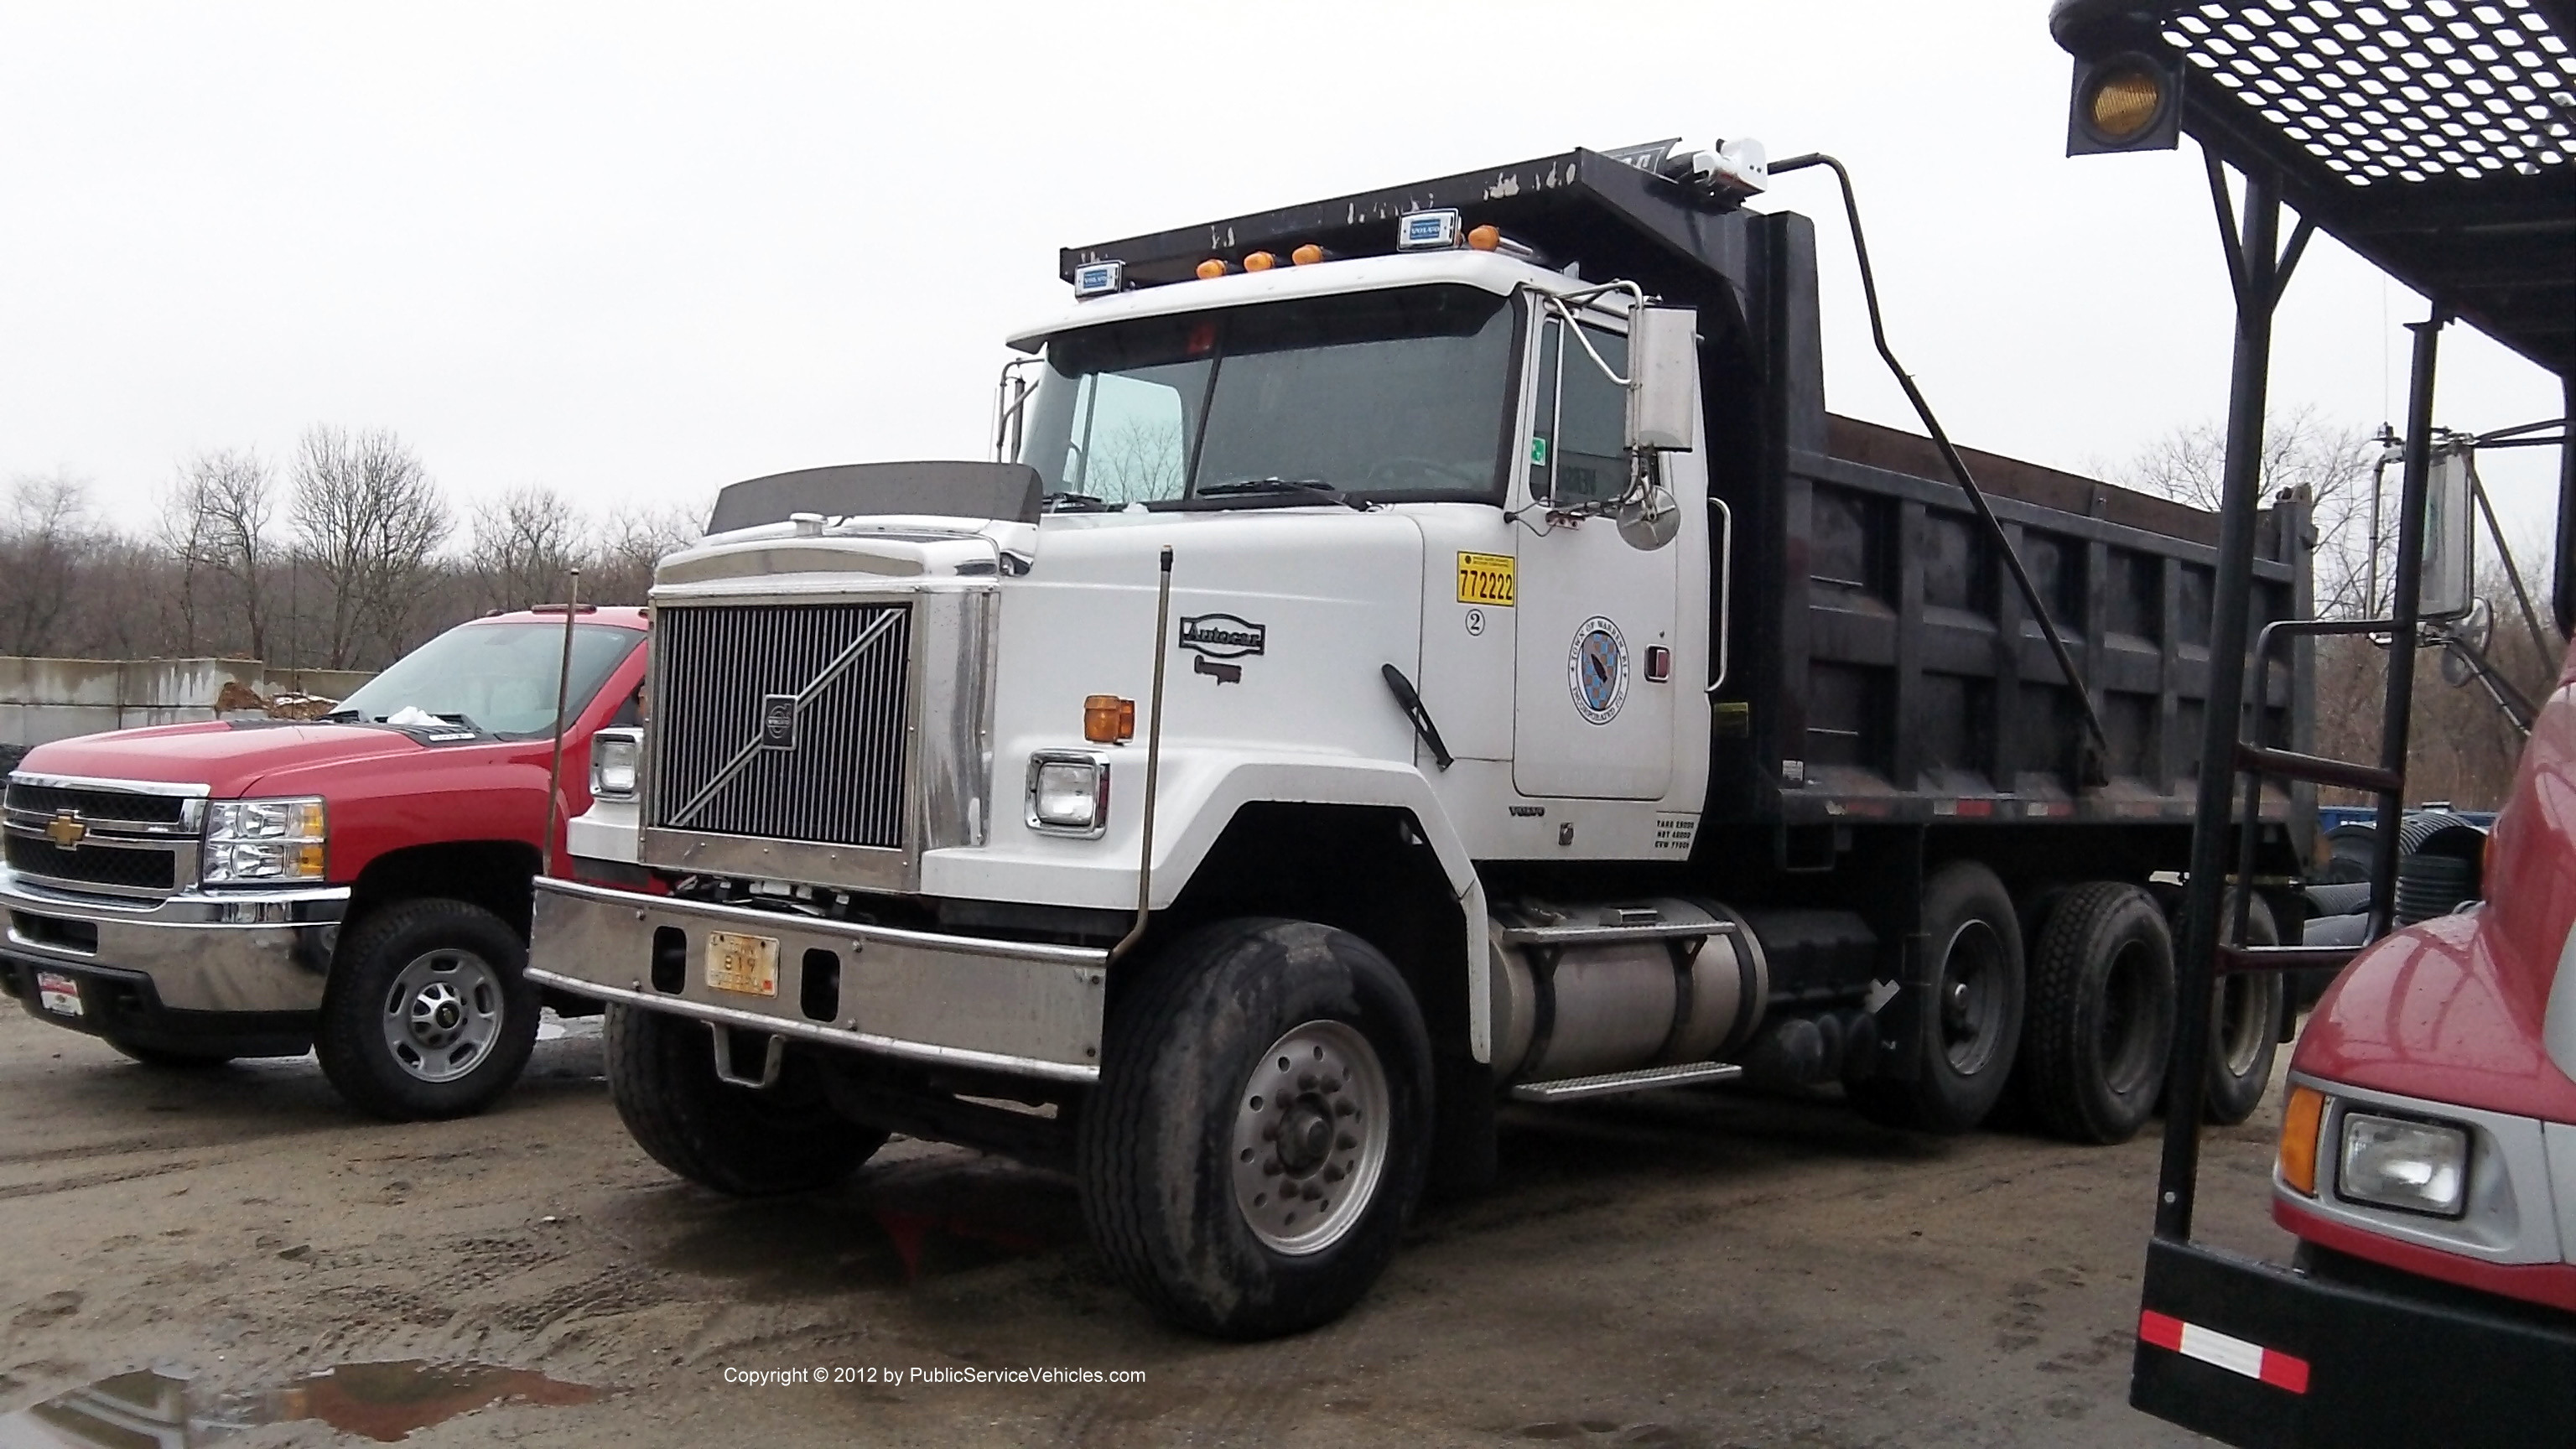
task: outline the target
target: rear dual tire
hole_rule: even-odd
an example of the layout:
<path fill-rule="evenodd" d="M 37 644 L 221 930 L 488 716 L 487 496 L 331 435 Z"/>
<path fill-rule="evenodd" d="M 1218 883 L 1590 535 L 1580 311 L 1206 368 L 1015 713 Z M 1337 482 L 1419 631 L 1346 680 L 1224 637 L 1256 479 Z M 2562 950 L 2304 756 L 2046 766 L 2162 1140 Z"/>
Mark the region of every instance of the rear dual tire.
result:
<path fill-rule="evenodd" d="M 1910 1081 L 1868 1077 L 1850 1085 L 1854 1105 L 1874 1122 L 1917 1130 L 1959 1134 L 1975 1127 L 1993 1110 L 2011 1076 L 2022 1040 L 2026 993 L 2022 934 L 2011 896 L 1991 869 L 1974 862 L 1956 862 L 1938 869 L 1924 884 L 1920 920 L 1927 951 L 1936 955 L 1926 974 L 1934 984 L 1930 998 L 1917 1004 L 1915 1037 L 1921 1065 Z"/>

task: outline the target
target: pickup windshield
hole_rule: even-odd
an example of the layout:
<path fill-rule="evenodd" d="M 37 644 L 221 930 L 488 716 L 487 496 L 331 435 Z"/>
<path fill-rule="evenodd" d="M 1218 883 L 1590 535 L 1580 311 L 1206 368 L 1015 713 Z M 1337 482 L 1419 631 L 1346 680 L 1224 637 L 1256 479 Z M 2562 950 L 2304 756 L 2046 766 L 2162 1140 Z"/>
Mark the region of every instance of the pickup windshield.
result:
<path fill-rule="evenodd" d="M 1187 499 L 1241 505 L 1342 494 L 1347 500 L 1499 499 L 1504 485 L 1514 311 L 1501 295 L 1443 285 L 1307 299 L 1099 325 L 1052 338 L 1030 413 L 1021 460 L 1037 469 L 1060 505 L 1172 504 Z"/>
<path fill-rule="evenodd" d="M 368 722 L 409 723 L 421 716 L 441 717 L 505 739 L 549 736 L 554 728 L 557 684 L 562 663 L 563 627 L 560 622 L 494 622 L 461 624 L 401 658 L 349 696 L 333 717 Z M 578 712 L 645 636 L 640 631 L 616 625 L 575 624 L 573 632 L 568 715 Z"/>

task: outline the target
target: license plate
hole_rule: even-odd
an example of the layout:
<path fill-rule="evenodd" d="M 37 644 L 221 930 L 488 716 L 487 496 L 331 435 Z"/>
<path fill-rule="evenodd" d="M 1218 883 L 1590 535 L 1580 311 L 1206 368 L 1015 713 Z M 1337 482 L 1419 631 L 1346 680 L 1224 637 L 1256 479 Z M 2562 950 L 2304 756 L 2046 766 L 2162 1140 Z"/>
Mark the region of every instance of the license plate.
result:
<path fill-rule="evenodd" d="M 774 998 L 777 994 L 777 967 L 779 943 L 778 938 L 712 931 L 706 941 L 705 974 L 706 984 L 713 990 Z"/>
<path fill-rule="evenodd" d="M 77 1017 L 84 1014 L 77 978 L 63 974 L 39 971 L 36 976 L 39 999 L 44 1009 L 61 1015 Z"/>

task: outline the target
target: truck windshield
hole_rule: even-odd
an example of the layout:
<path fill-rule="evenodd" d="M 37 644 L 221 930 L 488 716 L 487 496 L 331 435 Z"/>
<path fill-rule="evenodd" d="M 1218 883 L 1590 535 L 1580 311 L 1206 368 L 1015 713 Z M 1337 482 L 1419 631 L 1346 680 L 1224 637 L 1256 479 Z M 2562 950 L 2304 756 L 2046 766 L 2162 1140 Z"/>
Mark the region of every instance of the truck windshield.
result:
<path fill-rule="evenodd" d="M 1354 499 L 1499 499 L 1504 485 L 1514 314 L 1504 297 L 1465 287 L 1439 286 L 1304 299 L 1096 326 L 1050 340 L 1020 459 L 1042 473 L 1048 493 L 1107 505 L 1287 495 L 1322 484 Z"/>
<path fill-rule="evenodd" d="M 463 721 L 496 736 L 523 738 L 550 735 L 554 727 L 557 683 L 562 664 L 563 628 L 559 622 L 472 623 L 452 628 L 395 662 L 344 700 L 335 718 L 404 723 L 406 710 Z M 573 632 L 568 715 L 579 711 L 645 636 L 641 631 L 614 625 L 576 624 Z"/>

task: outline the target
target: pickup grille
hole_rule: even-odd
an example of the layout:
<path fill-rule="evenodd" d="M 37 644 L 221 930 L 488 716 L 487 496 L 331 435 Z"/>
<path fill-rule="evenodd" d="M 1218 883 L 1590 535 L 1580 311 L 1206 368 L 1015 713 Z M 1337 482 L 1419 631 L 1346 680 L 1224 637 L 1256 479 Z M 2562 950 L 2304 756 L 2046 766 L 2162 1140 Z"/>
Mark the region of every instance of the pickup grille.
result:
<path fill-rule="evenodd" d="M 66 850 L 45 839 L 27 837 L 12 830 L 6 837 L 6 860 L 11 869 L 31 876 L 61 882 L 167 892 L 176 888 L 176 854 L 171 849 L 155 847 L 130 848 L 95 845 Z"/>
<path fill-rule="evenodd" d="M 660 607 L 654 621 L 657 683 L 652 705 L 656 761 L 648 824 L 673 830 L 880 848 L 902 848 L 908 747 L 910 615 L 903 604 L 823 604 Z"/>
<path fill-rule="evenodd" d="M 193 881 L 202 799 L 148 790 L 42 783 L 12 777 L 7 785 L 0 826 L 5 832 L 4 856 L 10 869 L 41 883 L 125 893 L 167 894 Z M 79 827 L 60 838 L 55 832 L 68 821 Z"/>

